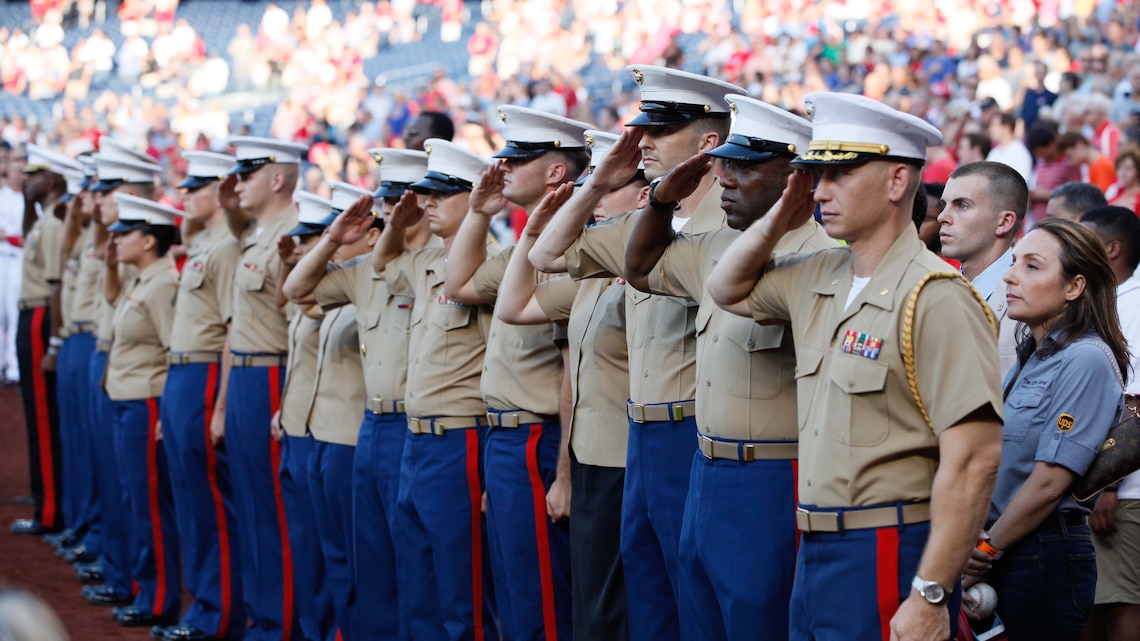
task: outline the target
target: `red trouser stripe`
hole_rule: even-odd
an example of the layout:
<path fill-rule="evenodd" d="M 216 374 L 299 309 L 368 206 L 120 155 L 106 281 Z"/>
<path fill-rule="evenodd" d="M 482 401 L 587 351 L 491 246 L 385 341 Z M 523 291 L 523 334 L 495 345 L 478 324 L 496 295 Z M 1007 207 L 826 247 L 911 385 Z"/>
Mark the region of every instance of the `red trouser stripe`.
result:
<path fill-rule="evenodd" d="M 288 528 L 279 473 L 281 462 L 281 454 L 280 443 L 270 435 L 271 460 L 274 489 L 281 540 L 283 569 L 283 621 L 282 640 L 289 641 L 292 635 L 293 603 L 293 573 L 291 549 L 288 536 Z M 281 381 L 280 376 L 280 367 L 268 367 L 270 402 L 271 406 L 270 411 L 271 416 L 279 410 Z"/>
<path fill-rule="evenodd" d="M 155 438 L 158 421 L 158 406 L 155 398 L 146 399 L 148 415 L 147 445 L 148 489 L 152 534 L 154 545 L 156 576 L 156 584 L 155 600 L 152 611 L 155 615 L 162 615 L 166 596 L 166 579 L 167 575 L 164 540 L 161 517 L 159 492 L 160 482 L 158 466 L 158 443 Z"/>
<path fill-rule="evenodd" d="M 552 564 L 549 544 L 548 521 L 546 506 L 546 489 L 540 474 L 537 457 L 537 450 L 543 431 L 543 425 L 540 423 L 531 425 L 526 450 L 526 459 L 533 500 L 536 542 L 538 555 L 544 629 L 546 641 L 558 641 L 555 611 Z"/>
<path fill-rule="evenodd" d="M 218 364 L 210 364 L 208 367 L 204 401 L 205 407 L 204 434 L 208 481 L 210 485 L 219 537 L 221 590 L 220 623 L 216 635 L 219 639 L 227 634 L 232 605 L 231 555 L 228 527 L 223 498 L 217 480 L 217 457 L 211 434 L 211 425 L 214 414 L 219 371 Z"/>
<path fill-rule="evenodd" d="M 890 527 L 876 530 L 876 566 L 878 605 L 882 637 L 883 641 L 890 641 L 890 622 L 900 604 L 899 575 L 899 536 L 897 528 Z"/>
<path fill-rule="evenodd" d="M 470 502 L 472 554 L 472 574 L 474 629 L 476 641 L 484 641 L 483 614 L 483 603 L 482 506 L 482 491 L 478 465 L 480 456 L 479 435 L 476 429 L 465 430 L 466 442 L 466 468 Z"/>
<path fill-rule="evenodd" d="M 41 365 L 45 354 L 43 331 L 48 309 L 42 306 L 34 310 L 31 329 L 32 347 L 32 366 L 37 438 L 39 446 L 40 472 L 43 491 L 43 501 L 41 518 L 43 527 L 50 529 L 57 528 L 56 489 L 54 482 L 54 465 L 46 375 Z"/>

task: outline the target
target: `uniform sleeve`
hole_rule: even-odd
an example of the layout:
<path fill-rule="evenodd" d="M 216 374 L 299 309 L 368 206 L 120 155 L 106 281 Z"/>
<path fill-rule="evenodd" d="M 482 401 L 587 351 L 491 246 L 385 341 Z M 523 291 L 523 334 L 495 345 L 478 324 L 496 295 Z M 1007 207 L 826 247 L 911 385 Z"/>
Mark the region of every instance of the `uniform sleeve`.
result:
<path fill-rule="evenodd" d="M 370 262 L 371 257 L 366 255 L 358 257 L 341 264 L 331 266 L 318 283 L 313 293 L 314 297 L 319 305 L 326 311 L 348 304 L 355 304 L 356 285 L 360 277 L 360 270 L 372 268 L 366 262 Z"/>
<path fill-rule="evenodd" d="M 635 212 L 628 212 L 587 228 L 579 236 L 564 254 L 568 273 L 574 278 L 579 279 L 599 277 L 615 277 L 622 276 L 624 272 L 626 242 L 631 217 Z"/>
<path fill-rule="evenodd" d="M 1066 361 L 1045 397 L 1048 407 L 1043 428 L 1038 439 L 1035 460 L 1063 466 L 1079 476 L 1084 474 L 1102 446 L 1109 430 L 1120 418 L 1122 391 L 1109 357 L 1096 344 L 1071 344 L 1055 357 L 1064 357 Z"/>
<path fill-rule="evenodd" d="M 702 269 L 704 262 L 704 246 L 708 243 L 702 243 L 702 238 L 710 235 L 704 234 L 695 237 L 687 234 L 678 234 L 670 244 L 661 258 L 648 275 L 649 287 L 654 293 L 677 297 L 684 297 L 698 301 L 702 300 L 704 289 L 704 275 Z"/>
<path fill-rule="evenodd" d="M 915 373 L 920 393 L 936 434 L 958 423 L 975 411 L 989 406 L 1000 419 L 1003 415 L 1001 380 L 996 338 L 980 304 L 968 290 L 968 285 L 959 281 L 936 281 L 928 284 L 920 294 L 914 320 L 915 356 Z M 900 308 L 898 330 L 901 338 L 905 315 Z"/>
<path fill-rule="evenodd" d="M 494 304 L 497 299 L 499 289 L 515 247 L 513 244 L 497 254 L 488 258 L 476 271 L 472 277 L 472 283 L 485 304 Z"/>
<path fill-rule="evenodd" d="M 772 321 L 789 322 L 793 321 L 795 300 L 793 298 L 801 286 L 801 278 L 812 266 L 807 259 L 812 255 L 797 254 L 773 260 L 764 270 L 760 279 L 747 299 L 748 305 L 754 319 L 760 322 Z M 807 288 L 811 285 L 802 284 Z"/>
<path fill-rule="evenodd" d="M 41 229 L 40 244 L 44 262 L 44 279 L 49 282 L 57 282 L 61 280 L 63 267 L 62 262 L 62 236 L 63 229 L 62 224 L 44 224 Z M 46 211 L 43 216 L 51 216 Z"/>
<path fill-rule="evenodd" d="M 178 281 L 173 279 L 157 286 L 151 294 L 145 301 L 147 311 L 154 325 L 155 330 L 164 347 L 169 348 L 175 312 L 175 304 L 178 291 Z"/>
<path fill-rule="evenodd" d="M 228 323 L 232 320 L 233 310 L 233 287 L 237 265 L 240 259 L 240 251 L 236 242 L 226 242 L 213 258 L 211 262 L 212 276 L 215 282 L 214 289 L 218 307 L 223 323 Z"/>
<path fill-rule="evenodd" d="M 568 276 L 563 276 L 538 283 L 535 290 L 535 297 L 543 312 L 553 321 L 564 321 L 569 319 L 574 301 L 580 286 L 578 282 Z"/>

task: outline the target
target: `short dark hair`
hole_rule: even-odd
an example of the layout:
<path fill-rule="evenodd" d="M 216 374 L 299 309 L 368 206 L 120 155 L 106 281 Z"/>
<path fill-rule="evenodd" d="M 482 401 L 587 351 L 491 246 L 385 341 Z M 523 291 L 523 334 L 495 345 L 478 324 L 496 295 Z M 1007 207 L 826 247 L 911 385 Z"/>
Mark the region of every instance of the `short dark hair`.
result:
<path fill-rule="evenodd" d="M 1026 136 L 1026 146 L 1031 150 L 1042 147 L 1046 147 L 1056 140 L 1058 133 L 1056 125 L 1051 121 L 1042 119 L 1032 125 Z"/>
<path fill-rule="evenodd" d="M 710 132 L 718 134 L 719 143 L 722 144 L 727 140 L 731 125 L 731 119 L 718 117 L 702 117 L 690 121 L 689 126 L 695 127 L 702 133 L 706 133 Z"/>
<path fill-rule="evenodd" d="M 1007 112 L 1002 112 L 996 117 L 1000 124 L 1008 128 L 1012 131 L 1016 128 L 1018 118 L 1015 113 Z"/>
<path fill-rule="evenodd" d="M 1025 179 L 1013 168 L 1003 163 L 987 161 L 981 161 L 960 166 L 951 174 L 950 179 L 971 176 L 983 176 L 988 180 L 988 193 L 993 204 L 1003 211 L 1014 211 L 1016 218 L 1015 230 L 1020 228 L 1028 208 L 1029 200 L 1029 191 Z"/>
<path fill-rule="evenodd" d="M 1050 199 L 1058 198 L 1062 199 L 1067 208 L 1083 213 L 1099 207 L 1103 207 L 1107 205 L 1106 197 L 1099 187 L 1090 183 L 1080 182 L 1068 182 L 1057 187 L 1050 193 Z"/>
<path fill-rule="evenodd" d="M 972 132 L 964 135 L 968 142 L 969 147 L 973 148 L 976 147 L 981 151 L 981 155 L 986 158 L 992 149 L 992 140 L 987 134 L 979 132 Z"/>
<path fill-rule="evenodd" d="M 932 197 L 938 199 L 942 197 L 945 188 L 945 184 L 940 182 L 925 182 L 923 185 L 925 193 L 928 197 Z"/>
<path fill-rule="evenodd" d="M 180 242 L 180 231 L 177 226 L 163 225 L 147 225 L 141 228 L 141 233 L 154 237 L 156 241 L 156 252 L 159 257 L 164 257 L 169 251 L 172 246 Z"/>
<path fill-rule="evenodd" d="M 1080 223 L 1096 225 L 1096 231 L 1110 241 L 1114 240 L 1120 242 L 1128 267 L 1134 271 L 1140 263 L 1140 217 L 1130 209 L 1118 206 L 1100 206 L 1089 210 L 1081 216 Z"/>
<path fill-rule="evenodd" d="M 445 113 L 434 111 L 424 111 L 418 115 L 430 121 L 428 138 L 437 138 L 449 141 L 453 139 L 455 132 L 454 124 L 451 118 Z"/>
<path fill-rule="evenodd" d="M 1077 131 L 1069 131 L 1060 135 L 1057 141 L 1057 146 L 1058 150 L 1063 152 L 1081 145 L 1090 145 L 1089 141 L 1084 135 Z"/>
<path fill-rule="evenodd" d="M 561 159 L 567 167 L 566 180 L 571 182 L 577 180 L 589 166 L 591 156 L 589 150 L 556 150 L 548 153 Z"/>

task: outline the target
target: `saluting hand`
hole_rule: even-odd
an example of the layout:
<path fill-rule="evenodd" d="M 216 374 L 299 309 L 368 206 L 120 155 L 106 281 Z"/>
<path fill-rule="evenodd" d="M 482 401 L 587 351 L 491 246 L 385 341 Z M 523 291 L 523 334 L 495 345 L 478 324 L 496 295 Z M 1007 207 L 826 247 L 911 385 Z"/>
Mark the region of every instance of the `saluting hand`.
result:
<path fill-rule="evenodd" d="M 107 267 L 112 269 L 117 268 L 119 261 L 116 239 L 117 235 L 115 234 L 111 234 L 107 241 L 106 247 L 104 253 L 104 260 Z"/>
<path fill-rule="evenodd" d="M 291 267 L 295 266 L 298 262 L 298 258 L 294 253 L 296 247 L 296 243 L 293 237 L 284 233 L 279 239 L 277 247 L 279 257 L 282 263 Z"/>
<path fill-rule="evenodd" d="M 656 200 L 664 203 L 669 202 L 679 201 L 694 193 L 703 178 L 712 168 L 713 162 L 703 151 L 686 160 L 668 172 L 655 189 L 654 194 Z"/>
<path fill-rule="evenodd" d="M 330 241 L 339 245 L 351 245 L 364 237 L 375 221 L 372 213 L 373 199 L 370 195 L 364 195 L 359 198 L 348 208 L 335 218 L 328 230 L 328 237 Z"/>
<path fill-rule="evenodd" d="M 639 146 L 644 133 L 644 128 L 639 126 L 627 126 L 623 131 L 615 143 L 600 164 L 596 166 L 588 181 L 592 185 L 606 192 L 619 188 L 626 184 L 637 172 L 642 159 L 642 152 Z"/>
<path fill-rule="evenodd" d="M 405 229 L 414 226 L 423 218 L 424 210 L 419 206 L 417 196 L 414 192 L 409 190 L 404 192 L 397 204 L 395 205 L 388 223 L 392 227 L 398 229 Z"/>
<path fill-rule="evenodd" d="M 500 160 L 482 173 L 479 183 L 473 190 L 470 196 L 470 210 L 478 214 L 492 216 L 503 210 L 509 203 L 503 195 L 504 181 L 504 173 Z"/>
<path fill-rule="evenodd" d="M 524 229 L 523 235 L 533 240 L 537 239 L 557 212 L 572 196 L 574 189 L 574 183 L 563 183 L 552 192 L 546 194 L 537 206 L 531 213 Z"/>
<path fill-rule="evenodd" d="M 771 231 L 779 237 L 807 223 L 812 218 L 815 207 L 812 188 L 813 180 L 811 174 L 802 170 L 796 170 L 789 176 L 787 185 L 781 197 L 767 214 L 757 221 L 765 221 Z M 658 194 L 658 200 L 663 199 Z"/>
<path fill-rule="evenodd" d="M 238 182 L 238 175 L 227 175 L 221 182 L 217 194 L 218 204 L 225 210 L 229 212 L 233 212 L 240 211 L 240 196 L 235 193 L 235 188 Z"/>

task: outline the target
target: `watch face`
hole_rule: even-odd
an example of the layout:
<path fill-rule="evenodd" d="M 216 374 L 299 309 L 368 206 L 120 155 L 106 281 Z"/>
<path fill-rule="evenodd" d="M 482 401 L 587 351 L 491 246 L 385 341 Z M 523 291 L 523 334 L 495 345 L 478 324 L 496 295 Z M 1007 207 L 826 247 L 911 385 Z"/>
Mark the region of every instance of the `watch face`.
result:
<path fill-rule="evenodd" d="M 944 588 L 936 582 L 935 584 L 927 586 L 924 596 L 930 603 L 940 603 L 946 597 Z"/>

